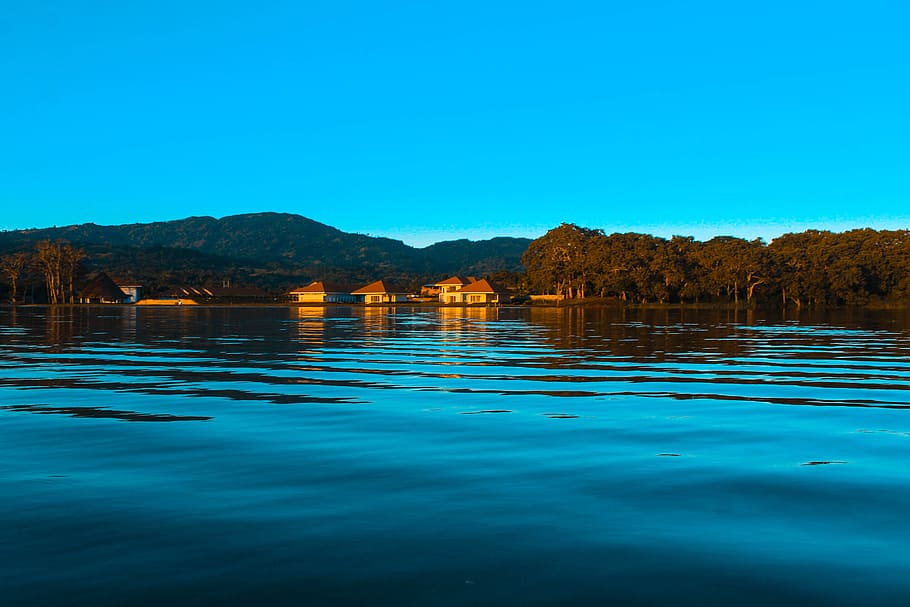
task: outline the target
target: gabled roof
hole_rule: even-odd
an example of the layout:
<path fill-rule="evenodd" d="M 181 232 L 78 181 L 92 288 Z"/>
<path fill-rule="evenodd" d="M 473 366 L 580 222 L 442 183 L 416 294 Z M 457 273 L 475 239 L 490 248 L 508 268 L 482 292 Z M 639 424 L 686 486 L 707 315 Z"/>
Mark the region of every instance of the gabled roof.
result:
<path fill-rule="evenodd" d="M 505 290 L 493 284 L 484 278 L 463 287 L 460 291 L 462 293 L 505 293 Z"/>
<path fill-rule="evenodd" d="M 387 285 L 383 280 L 378 280 L 351 292 L 352 295 L 384 293 L 395 293 L 400 294 L 407 293 L 407 290 L 391 284 Z"/>
<path fill-rule="evenodd" d="M 327 285 L 322 281 L 312 281 L 309 285 L 295 289 L 289 293 L 293 294 L 314 293 L 347 293 L 346 290 L 339 288 L 334 285 Z"/>
<path fill-rule="evenodd" d="M 102 272 L 89 282 L 81 291 L 80 296 L 86 299 L 102 299 L 114 301 L 114 300 L 121 301 L 128 298 L 106 273 Z"/>
<path fill-rule="evenodd" d="M 441 281 L 434 283 L 434 286 L 449 285 L 464 285 L 469 284 L 469 280 L 456 275 Z"/>

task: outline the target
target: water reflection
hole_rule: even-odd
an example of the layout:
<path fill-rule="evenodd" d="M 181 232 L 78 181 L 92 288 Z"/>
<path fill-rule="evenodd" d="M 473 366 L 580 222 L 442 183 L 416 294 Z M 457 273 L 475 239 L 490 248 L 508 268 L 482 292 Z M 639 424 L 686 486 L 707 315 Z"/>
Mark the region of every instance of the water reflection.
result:
<path fill-rule="evenodd" d="M 351 307 L 0 308 L 0 539 L 0 560 L 5 567 L 4 601 L 11 604 L 166 604 L 187 602 L 187 589 L 199 590 L 199 604 L 556 605 L 671 604 L 691 595 L 699 605 L 762 604 L 904 604 L 910 588 L 906 547 L 910 445 L 910 327 L 906 313 L 850 311 L 792 317 L 692 309 Z"/>
<path fill-rule="evenodd" d="M 195 308 L 63 307 L 5 309 L 1 317 L 4 339 L 0 386 L 130 391 L 146 394 L 209 395 L 250 402 L 356 404 L 373 402 L 375 389 L 521 397 L 586 398 L 635 397 L 663 399 L 821 406 L 902 408 L 910 405 L 907 315 L 849 311 L 795 320 L 741 311 L 672 309 L 637 310 L 603 307 L 526 308 L 392 307 Z"/>

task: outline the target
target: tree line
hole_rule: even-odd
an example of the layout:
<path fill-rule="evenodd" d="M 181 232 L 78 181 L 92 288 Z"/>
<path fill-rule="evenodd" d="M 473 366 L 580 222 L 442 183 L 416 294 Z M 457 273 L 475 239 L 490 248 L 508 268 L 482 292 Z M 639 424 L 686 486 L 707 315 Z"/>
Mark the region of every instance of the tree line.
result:
<path fill-rule="evenodd" d="M 82 262 L 86 255 L 84 251 L 63 240 L 52 241 L 44 239 L 36 244 L 34 250 L 30 252 L 21 251 L 0 256 L 0 271 L 8 281 L 10 301 L 17 304 L 20 292 L 19 285 L 24 276 L 31 273 L 42 277 L 46 289 L 47 301 L 52 304 L 74 303 L 76 299 L 76 286 L 77 280 L 83 272 Z"/>
<path fill-rule="evenodd" d="M 676 236 L 669 239 L 638 233 L 616 233 L 608 235 L 603 231 L 564 223 L 532 242 L 522 258 L 527 274 L 529 291 L 572 298 L 602 297 L 637 303 L 726 303 L 755 305 L 773 303 L 787 306 L 857 305 L 910 299 L 910 230 L 884 231 L 860 229 L 839 233 L 814 230 L 785 234 L 766 244 L 762 239 L 750 240 L 722 235 L 701 243 L 692 237 Z"/>
<path fill-rule="evenodd" d="M 796 306 L 860 305 L 910 301 L 910 231 L 859 229 L 841 233 L 813 230 L 782 235 L 768 243 L 722 235 L 703 242 L 688 236 L 674 236 L 668 239 L 641 233 L 613 233 L 565 223 L 530 243 L 522 258 L 526 274 L 505 270 L 483 274 L 515 292 L 551 294 L 573 299 L 610 298 L 632 303 L 717 303 Z M 43 287 L 43 295 L 37 293 L 30 300 L 59 304 L 75 302 L 86 270 L 113 272 L 144 284 L 149 292 L 180 284 L 206 284 L 228 275 L 239 281 L 281 293 L 312 278 L 313 271 L 281 267 L 268 272 L 216 264 L 197 251 L 190 257 L 162 250 L 130 249 L 132 255 L 117 254 L 102 247 L 91 254 L 63 240 L 41 240 L 31 250 L 0 254 L 0 274 L 7 284 L 7 300 L 21 303 L 23 281 L 33 289 Z M 316 278 L 351 278 L 347 269 L 324 267 Z M 395 278 L 417 285 L 432 279 L 425 275 L 399 273 Z"/>

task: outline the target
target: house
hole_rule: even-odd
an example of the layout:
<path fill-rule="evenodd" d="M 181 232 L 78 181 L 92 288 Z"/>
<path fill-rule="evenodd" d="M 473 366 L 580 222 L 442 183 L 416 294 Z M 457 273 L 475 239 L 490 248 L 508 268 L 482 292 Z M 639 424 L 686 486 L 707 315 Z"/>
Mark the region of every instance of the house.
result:
<path fill-rule="evenodd" d="M 472 277 L 464 278 L 456 275 L 432 285 L 434 287 L 438 289 L 438 295 L 440 303 L 458 303 L 462 302 L 462 297 L 457 293 L 465 286 L 477 281 Z"/>
<path fill-rule="evenodd" d="M 439 282 L 434 285 L 439 289 L 439 301 L 442 303 L 457 303 L 461 301 L 461 298 L 458 294 L 462 287 L 470 283 L 468 280 L 459 276 L 453 276 L 445 280 Z"/>
<path fill-rule="evenodd" d="M 333 285 L 327 285 L 322 281 L 314 281 L 304 287 L 298 288 L 290 292 L 290 297 L 293 302 L 302 303 L 347 303 L 356 301 L 356 297 L 347 291 L 339 288 Z"/>
<path fill-rule="evenodd" d="M 93 278 L 81 291 L 79 295 L 79 302 L 87 304 L 117 304 L 124 303 L 127 298 L 127 296 L 108 275 L 102 272 Z"/>
<path fill-rule="evenodd" d="M 356 301 L 368 304 L 389 303 L 406 302 L 408 299 L 407 291 L 395 285 L 387 285 L 384 280 L 378 280 L 351 292 L 351 295 L 355 297 Z"/>
<path fill-rule="evenodd" d="M 461 298 L 460 303 L 473 304 L 499 304 L 506 292 L 486 279 L 481 279 L 462 287 L 457 293 Z"/>
<path fill-rule="evenodd" d="M 121 284 L 119 281 L 115 281 L 119 289 L 126 295 L 127 299 L 122 303 L 135 303 L 141 299 L 141 293 L 142 285 Z"/>

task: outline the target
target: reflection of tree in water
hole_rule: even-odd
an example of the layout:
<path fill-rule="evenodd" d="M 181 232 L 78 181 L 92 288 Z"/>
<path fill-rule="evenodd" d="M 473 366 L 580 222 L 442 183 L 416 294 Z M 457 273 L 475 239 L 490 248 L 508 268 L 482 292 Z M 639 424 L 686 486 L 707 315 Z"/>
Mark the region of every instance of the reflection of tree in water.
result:
<path fill-rule="evenodd" d="M 767 311 L 677 307 L 659 308 L 630 308 L 602 306 L 567 306 L 527 309 L 527 318 L 530 324 L 546 328 L 542 335 L 569 355 L 585 358 L 616 357 L 637 360 L 661 360 L 672 354 L 676 360 L 687 354 L 698 356 L 709 354 L 733 358 L 749 355 L 772 346 L 788 347 L 800 345 L 818 349 L 817 353 L 793 350 L 787 356 L 798 357 L 831 356 L 825 349 L 843 347 L 848 340 L 851 348 L 862 347 L 868 339 L 856 340 L 856 331 L 866 335 L 871 331 L 910 331 L 910 311 L 878 311 L 854 308 L 814 311 Z"/>
<path fill-rule="evenodd" d="M 635 359 L 662 359 L 666 354 L 696 351 L 720 351 L 731 355 L 737 353 L 739 346 L 735 340 L 726 340 L 732 327 L 746 321 L 746 312 L 737 313 L 732 310 L 693 311 L 678 309 L 635 309 L 612 307 L 573 307 L 530 309 L 529 319 L 532 323 L 547 327 L 546 337 L 557 342 L 560 348 L 571 351 L 582 357 L 608 356 Z"/>

